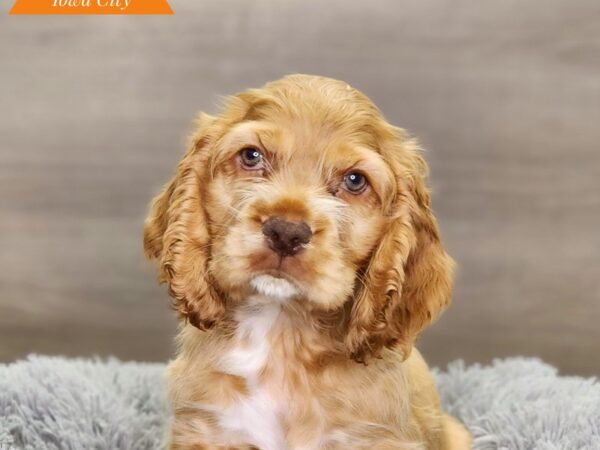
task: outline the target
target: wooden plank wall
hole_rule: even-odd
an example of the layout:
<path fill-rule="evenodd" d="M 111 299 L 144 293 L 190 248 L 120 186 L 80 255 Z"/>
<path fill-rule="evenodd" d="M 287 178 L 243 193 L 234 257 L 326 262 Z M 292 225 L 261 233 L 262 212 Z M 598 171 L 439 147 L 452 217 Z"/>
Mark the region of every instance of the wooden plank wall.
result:
<path fill-rule="evenodd" d="M 9 1 L 0 6 L 0 358 L 6 362 L 31 352 L 74 355 L 113 354 L 125 359 L 164 360 L 170 356 L 175 325 L 164 290 L 155 285 L 153 268 L 142 259 L 140 234 L 147 203 L 172 173 L 194 114 L 201 109 L 214 112 L 219 95 L 236 92 L 291 72 L 317 73 L 344 79 L 371 96 L 393 123 L 403 126 L 422 139 L 431 165 L 434 204 L 447 246 L 460 265 L 454 306 L 422 339 L 421 346 L 431 363 L 439 365 L 460 357 L 472 362 L 510 355 L 538 355 L 569 373 L 600 374 L 600 231 L 600 3 L 596 0 L 503 0 L 373 0 L 366 2 L 299 0 L 169 0 L 176 13 L 173 17 L 9 17 Z"/>

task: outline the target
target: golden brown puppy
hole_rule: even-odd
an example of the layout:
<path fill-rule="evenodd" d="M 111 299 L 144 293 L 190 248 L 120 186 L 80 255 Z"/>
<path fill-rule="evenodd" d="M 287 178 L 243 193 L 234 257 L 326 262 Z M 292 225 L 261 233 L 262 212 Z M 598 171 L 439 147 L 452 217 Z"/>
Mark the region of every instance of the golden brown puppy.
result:
<path fill-rule="evenodd" d="M 442 413 L 428 367 L 412 345 L 419 334 L 450 302 L 453 260 L 443 251 L 424 179 L 427 170 L 416 142 L 399 129 L 389 125 L 368 98 L 342 81 L 313 76 L 293 75 L 232 97 L 219 117 L 201 115 L 190 145 L 172 180 L 154 201 L 145 226 L 144 245 L 148 256 L 159 260 L 161 281 L 167 282 L 175 307 L 183 319 L 177 359 L 169 367 L 170 398 L 174 412 L 170 449 L 258 449 L 262 450 L 357 449 L 469 449 L 470 437 L 460 424 Z"/>

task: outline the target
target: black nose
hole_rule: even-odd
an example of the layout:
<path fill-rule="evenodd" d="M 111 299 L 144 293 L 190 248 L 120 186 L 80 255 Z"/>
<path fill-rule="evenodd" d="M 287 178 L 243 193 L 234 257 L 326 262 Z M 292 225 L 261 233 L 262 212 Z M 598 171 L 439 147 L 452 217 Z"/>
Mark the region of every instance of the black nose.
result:
<path fill-rule="evenodd" d="M 267 239 L 268 244 L 271 249 L 282 256 L 290 256 L 295 254 L 301 249 L 303 245 L 308 243 L 312 236 L 312 232 L 309 226 L 304 222 L 291 222 L 278 217 L 273 217 L 266 220 L 263 224 L 262 229 L 263 233 Z"/>

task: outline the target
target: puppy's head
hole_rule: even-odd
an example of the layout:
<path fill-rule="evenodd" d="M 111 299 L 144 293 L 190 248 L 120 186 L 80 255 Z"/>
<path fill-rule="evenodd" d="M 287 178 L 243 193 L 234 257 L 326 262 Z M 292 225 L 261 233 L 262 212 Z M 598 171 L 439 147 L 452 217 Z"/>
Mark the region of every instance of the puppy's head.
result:
<path fill-rule="evenodd" d="M 147 256 L 159 259 L 161 280 L 167 282 L 177 310 L 199 329 L 212 328 L 232 306 L 251 299 L 298 303 L 310 310 L 338 312 L 345 347 L 350 356 L 361 361 L 387 347 L 399 347 L 407 357 L 418 332 L 437 316 L 450 299 L 452 262 L 442 248 L 424 180 L 426 169 L 415 142 L 401 130 L 388 124 L 367 97 L 341 81 L 297 74 L 232 97 L 219 117 L 201 115 L 190 145 L 178 167 L 176 175 L 155 200 L 145 225 L 144 242 Z"/>

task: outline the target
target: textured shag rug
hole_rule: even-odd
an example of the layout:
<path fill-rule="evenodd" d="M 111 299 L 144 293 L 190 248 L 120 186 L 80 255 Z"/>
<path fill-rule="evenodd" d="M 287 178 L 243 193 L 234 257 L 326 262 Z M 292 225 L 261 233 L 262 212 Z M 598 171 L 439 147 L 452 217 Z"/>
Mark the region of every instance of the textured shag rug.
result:
<path fill-rule="evenodd" d="M 158 449 L 163 447 L 167 417 L 163 377 L 164 365 L 120 362 L 116 360 L 76 360 L 53 357 L 31 356 L 26 360 L 0 366 L 0 450 L 55 450 L 135 450 Z M 446 371 L 434 371 L 445 409 L 463 421 L 475 436 L 474 450 L 600 450 L 600 385 L 596 380 L 576 377 L 559 377 L 555 368 L 534 359 L 515 358 L 495 361 L 491 366 L 465 366 L 460 362 L 452 363 Z"/>

